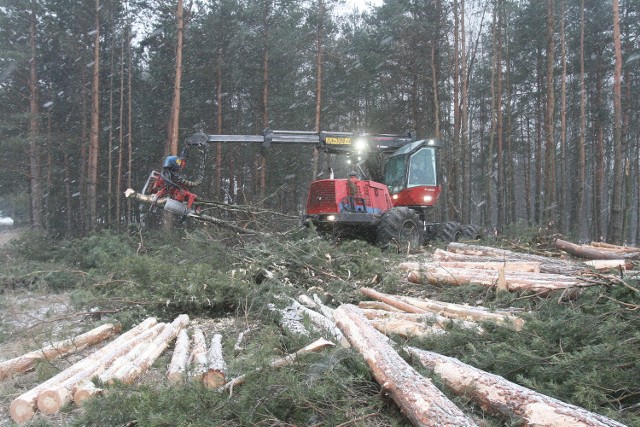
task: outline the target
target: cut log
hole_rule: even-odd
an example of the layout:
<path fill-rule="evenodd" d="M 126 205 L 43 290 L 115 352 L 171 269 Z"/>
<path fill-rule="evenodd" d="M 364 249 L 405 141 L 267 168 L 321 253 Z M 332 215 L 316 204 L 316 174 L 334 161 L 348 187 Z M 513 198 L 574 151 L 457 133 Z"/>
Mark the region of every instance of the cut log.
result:
<path fill-rule="evenodd" d="M 313 310 L 301 305 L 295 301 L 293 301 L 293 307 L 301 312 L 302 314 L 307 316 L 310 322 L 319 328 L 329 332 L 332 337 L 344 348 L 348 348 L 349 344 L 348 342 L 341 332 L 336 326 L 332 320 Z"/>
<path fill-rule="evenodd" d="M 516 252 L 483 246 L 465 244 L 457 242 L 450 242 L 447 247 L 448 251 L 436 250 L 434 253 L 434 260 L 441 261 L 477 261 L 500 262 L 511 261 L 540 262 L 540 272 L 544 273 L 567 274 L 572 274 L 581 270 L 581 267 L 576 265 L 572 262 L 543 256 Z"/>
<path fill-rule="evenodd" d="M 463 328 L 473 330 L 479 333 L 483 332 L 482 328 L 475 322 L 458 319 L 454 319 L 442 316 L 436 313 L 427 311 L 425 314 L 418 314 L 402 312 L 390 312 L 382 310 L 370 309 L 361 309 L 363 313 L 368 320 L 377 320 L 392 319 L 429 325 L 432 325 L 444 331 L 448 325 L 452 323 Z"/>
<path fill-rule="evenodd" d="M 179 333 L 176 342 L 171 360 L 167 372 L 167 376 L 170 382 L 176 383 L 182 380 L 187 368 L 190 351 L 190 340 L 186 330 L 182 329 Z"/>
<path fill-rule="evenodd" d="M 190 365 L 189 373 L 191 377 L 198 381 L 203 381 L 204 375 L 208 368 L 207 355 L 206 340 L 203 331 L 199 328 L 194 328 L 193 333 L 193 341 L 191 353 L 189 357 L 189 367 Z"/>
<path fill-rule="evenodd" d="M 102 393 L 103 389 L 96 386 L 90 381 L 86 381 L 82 383 L 82 384 L 74 394 L 74 402 L 78 405 L 82 405 L 84 401 L 85 401 L 91 397 L 96 396 Z"/>
<path fill-rule="evenodd" d="M 135 359 L 131 364 L 124 367 L 116 373 L 110 381 L 117 380 L 126 383 L 131 383 L 137 379 L 139 375 L 146 371 L 167 347 L 176 337 L 180 330 L 184 328 L 189 322 L 189 318 L 186 314 L 182 314 L 175 319 L 172 323 L 165 326 L 158 336 L 151 342 L 142 355 Z"/>
<path fill-rule="evenodd" d="M 278 368 L 290 365 L 300 356 L 310 353 L 319 351 L 327 347 L 335 347 L 334 343 L 323 338 L 321 338 L 295 352 L 274 360 L 268 365 L 273 368 Z M 225 384 L 223 390 L 232 393 L 234 387 L 243 384 L 246 380 L 246 375 L 242 375 L 231 380 Z M 261 367 L 255 370 L 257 371 L 261 371 Z"/>
<path fill-rule="evenodd" d="M 599 271 L 606 271 L 614 269 L 623 270 L 632 270 L 634 265 L 632 261 L 628 260 L 620 259 L 612 259 L 610 260 L 596 260 L 586 261 L 582 262 L 589 267 Z"/>
<path fill-rule="evenodd" d="M 74 390 L 78 384 L 100 374 L 105 371 L 110 364 L 127 353 L 140 342 L 142 342 L 153 339 L 160 331 L 164 324 L 155 324 L 152 328 L 134 336 L 129 340 L 113 344 L 106 350 L 100 352 L 98 356 L 93 356 L 86 359 L 81 370 L 70 377 L 59 383 L 42 389 L 38 395 L 37 402 L 38 409 L 45 414 L 52 414 L 56 413 L 66 404 L 72 400 Z"/>
<path fill-rule="evenodd" d="M 237 355 L 245 349 L 241 346 L 246 336 L 251 330 L 251 328 L 247 328 L 239 334 L 235 344 L 234 345 L 234 354 Z"/>
<path fill-rule="evenodd" d="M 222 346 L 222 334 L 215 334 L 212 338 L 209 350 L 207 356 L 208 364 L 208 368 L 203 377 L 203 382 L 207 388 L 216 389 L 223 386 L 226 381 L 226 366 L 223 355 Z"/>
<path fill-rule="evenodd" d="M 396 297 L 387 294 L 381 293 L 370 288 L 364 287 L 360 288 L 360 292 L 367 296 L 368 296 L 391 306 L 395 308 L 403 311 L 408 313 L 423 314 L 427 313 L 427 311 L 402 301 Z"/>
<path fill-rule="evenodd" d="M 490 321 L 500 324 L 511 324 L 516 331 L 520 331 L 525 323 L 524 319 L 507 313 L 492 312 L 483 307 L 476 307 L 465 305 L 444 302 L 428 299 L 422 299 L 404 296 L 397 296 L 401 301 L 415 306 L 424 310 L 432 312 L 448 318 L 470 320 L 475 322 Z"/>
<path fill-rule="evenodd" d="M 390 336 L 397 335 L 404 338 L 419 338 L 430 337 L 436 335 L 441 335 L 447 333 L 438 324 L 431 325 L 427 325 L 423 323 L 419 323 L 403 319 L 385 318 L 383 319 L 377 319 L 369 320 L 369 323 L 377 330 L 385 335 Z"/>
<path fill-rule="evenodd" d="M 499 272 L 494 272 L 487 270 L 478 270 L 434 267 L 430 267 L 417 271 L 412 271 L 407 275 L 407 279 L 412 282 L 421 284 L 426 283 L 434 285 L 444 285 L 457 286 L 473 284 L 488 287 L 494 287 L 498 285 L 499 279 Z M 509 272 L 504 274 L 504 284 L 508 290 L 513 292 L 524 291 L 529 291 L 543 293 L 575 287 L 593 286 L 599 284 L 584 281 L 577 277 L 571 277 L 557 274 Z"/>
<path fill-rule="evenodd" d="M 640 248 L 636 247 L 615 245 L 603 242 L 591 242 L 591 246 L 604 250 L 627 253 L 640 253 Z"/>
<path fill-rule="evenodd" d="M 362 309 L 367 309 L 382 310 L 392 312 L 404 312 L 404 311 L 394 307 L 390 305 L 380 301 L 360 301 L 357 306 Z"/>
<path fill-rule="evenodd" d="M 335 310 L 334 317 L 338 326 L 354 348 L 362 355 L 369 366 L 375 379 L 382 387 L 383 391 L 389 394 L 403 412 L 415 426 L 472 426 L 477 425 L 468 417 L 426 378 L 422 376 L 394 351 L 387 338 L 372 327 L 359 309 L 352 305 L 342 305 Z"/>
<path fill-rule="evenodd" d="M 284 309 L 277 309 L 274 304 L 270 303 L 266 306 L 270 310 L 280 314 L 279 324 L 283 331 L 290 334 L 308 336 L 309 332 L 302 322 L 303 317 L 294 307 L 287 307 Z"/>
<path fill-rule="evenodd" d="M 566 241 L 560 239 L 556 239 L 555 244 L 556 248 L 557 248 L 578 257 L 595 260 L 598 259 L 636 259 L 640 258 L 640 252 L 623 253 L 606 250 L 600 250 L 599 248 L 588 245 L 579 245 Z"/>
<path fill-rule="evenodd" d="M 82 370 L 88 364 L 92 364 L 106 353 L 116 346 L 147 329 L 158 321 L 154 318 L 148 318 L 142 323 L 126 333 L 120 336 L 96 352 L 80 361 L 37 386 L 24 393 L 17 398 L 13 400 L 10 406 L 10 414 L 13 420 L 17 423 L 22 423 L 32 418 L 35 413 L 38 396 L 42 390 L 59 384 L 70 378 Z"/>
<path fill-rule="evenodd" d="M 312 298 L 305 294 L 302 294 L 298 296 L 298 301 L 303 305 L 311 309 L 315 309 L 318 308 L 318 305 Z"/>
<path fill-rule="evenodd" d="M 314 302 L 318 305 L 320 312 L 326 317 L 330 319 L 333 319 L 333 313 L 334 309 L 325 305 L 315 293 L 314 292 L 313 297 Z"/>
<path fill-rule="evenodd" d="M 497 271 L 503 268 L 506 271 L 514 271 L 540 273 L 540 262 L 528 262 L 524 261 L 520 262 L 516 261 L 506 261 L 502 262 L 494 261 L 440 261 L 435 264 L 427 263 L 428 266 L 436 266 L 444 268 L 480 269 L 481 270 L 493 270 Z M 401 271 L 421 270 L 422 264 L 415 262 L 404 262 L 406 263 L 401 263 L 399 267 Z"/>
<path fill-rule="evenodd" d="M 121 325 L 105 324 L 72 338 L 50 344 L 38 349 L 6 361 L 0 363 L 0 381 L 13 374 L 26 371 L 32 368 L 36 361 L 43 360 L 52 360 L 59 357 L 81 351 L 87 347 L 101 342 L 121 331 Z"/>
<path fill-rule="evenodd" d="M 584 409 L 558 400 L 513 383 L 500 376 L 488 373 L 463 363 L 456 359 L 411 347 L 405 347 L 406 351 L 417 358 L 421 364 L 439 376 L 442 382 L 456 393 L 470 398 L 487 412 L 512 419 L 517 417 L 523 419 L 526 426 L 535 426 L 562 427 L 566 426 L 579 427 L 624 427 L 624 425 L 601 415 L 590 412 Z"/>

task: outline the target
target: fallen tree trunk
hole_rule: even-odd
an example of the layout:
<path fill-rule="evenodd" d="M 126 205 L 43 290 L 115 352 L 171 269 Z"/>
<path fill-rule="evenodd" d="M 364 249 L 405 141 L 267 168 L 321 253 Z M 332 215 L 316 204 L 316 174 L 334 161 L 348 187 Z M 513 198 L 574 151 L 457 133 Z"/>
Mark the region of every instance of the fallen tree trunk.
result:
<path fill-rule="evenodd" d="M 198 381 L 202 381 L 207 370 L 207 355 L 206 340 L 203 331 L 199 328 L 194 328 L 192 336 L 192 349 L 189 358 L 190 372 L 190 376 Z"/>
<path fill-rule="evenodd" d="M 319 328 L 329 332 L 334 339 L 344 348 L 348 348 L 349 344 L 348 342 L 341 332 L 336 326 L 332 320 L 317 312 L 299 304 L 297 301 L 293 301 L 293 307 L 309 318 L 310 322 Z"/>
<path fill-rule="evenodd" d="M 207 356 L 208 362 L 207 370 L 203 377 L 203 381 L 206 387 L 211 388 L 218 388 L 224 385 L 226 381 L 226 364 L 223 357 L 222 346 L 222 334 L 214 334 L 210 346 Z"/>
<path fill-rule="evenodd" d="M 182 380 L 187 368 L 190 350 L 190 340 L 186 330 L 182 329 L 179 333 L 176 342 L 170 363 L 167 372 L 167 376 L 170 382 L 176 383 Z"/>
<path fill-rule="evenodd" d="M 448 318 L 470 320 L 475 322 L 490 321 L 500 324 L 511 324 L 516 331 L 520 331 L 525 323 L 524 319 L 507 313 L 492 312 L 483 307 L 476 307 L 465 305 L 444 302 L 428 299 L 422 299 L 404 296 L 398 296 L 400 300 L 417 307 L 440 315 Z"/>
<path fill-rule="evenodd" d="M 543 256 L 516 252 L 508 250 L 476 245 L 472 245 L 456 242 L 450 242 L 447 247 L 448 252 L 439 250 L 436 250 L 434 254 L 434 260 L 449 261 L 481 261 L 498 262 L 511 261 L 540 262 L 540 272 L 544 273 L 567 274 L 572 274 L 581 270 L 581 267 L 576 265 L 572 262 Z M 462 255 L 458 258 L 447 254 Z M 449 259 L 442 259 L 443 257 Z"/>
<path fill-rule="evenodd" d="M 335 347 L 334 343 L 323 338 L 321 338 L 295 352 L 280 358 L 278 358 L 269 363 L 269 366 L 273 368 L 278 368 L 290 365 L 300 356 L 310 353 L 319 351 L 327 347 Z M 224 385 L 223 390 L 232 393 L 235 386 L 243 384 L 246 380 L 246 374 L 244 374 L 231 380 Z M 256 368 L 257 373 L 262 370 L 262 368 Z"/>
<path fill-rule="evenodd" d="M 405 271 L 420 270 L 424 265 L 445 268 L 473 269 L 497 271 L 501 269 L 505 271 L 514 271 L 536 273 L 540 273 L 540 264 L 539 262 L 497 261 L 440 261 L 434 264 L 430 263 L 422 264 L 415 262 L 406 262 L 399 265 L 400 270 Z"/>
<path fill-rule="evenodd" d="M 395 308 L 403 311 L 408 313 L 423 314 L 427 313 L 427 311 L 405 302 L 394 296 L 378 292 L 370 288 L 362 287 L 359 291 L 365 295 L 375 299 L 391 306 Z"/>
<path fill-rule="evenodd" d="M 367 309 L 382 310 L 386 311 L 391 312 L 403 313 L 404 311 L 390 305 L 381 301 L 360 301 L 357 306 L 362 309 Z"/>
<path fill-rule="evenodd" d="M 72 338 L 50 344 L 38 349 L 6 361 L 0 363 L 0 381 L 13 374 L 26 371 L 32 368 L 36 361 L 43 360 L 52 360 L 59 357 L 81 351 L 87 347 L 101 342 L 121 331 L 120 325 L 105 324 Z"/>
<path fill-rule="evenodd" d="M 463 328 L 474 330 L 479 333 L 483 332 L 482 328 L 475 322 L 458 319 L 454 319 L 442 316 L 434 312 L 427 311 L 425 314 L 418 314 L 402 312 L 390 312 L 382 310 L 372 309 L 361 309 L 367 320 L 378 320 L 391 319 L 422 324 L 432 325 L 444 331 L 448 325 L 453 323 Z"/>
<path fill-rule="evenodd" d="M 80 361 L 37 386 L 24 393 L 17 398 L 13 400 L 10 406 L 10 414 L 12 419 L 17 423 L 21 423 L 30 419 L 34 416 L 36 409 L 36 405 L 39 393 L 45 389 L 65 381 L 81 371 L 86 363 L 92 363 L 115 346 L 147 329 L 158 321 L 154 318 L 148 318 L 138 326 L 117 338 L 113 342 L 108 344 L 101 349 L 84 359 Z"/>
<path fill-rule="evenodd" d="M 555 247 L 578 257 L 595 260 L 598 259 L 636 259 L 640 258 L 640 252 L 623 253 L 604 250 L 600 250 L 596 247 L 588 245 L 579 245 L 566 241 L 560 239 L 556 239 L 555 243 Z"/>
<path fill-rule="evenodd" d="M 526 426 L 583 427 L 624 427 L 624 425 L 601 415 L 590 412 L 585 409 L 558 400 L 513 383 L 497 375 L 488 373 L 463 363 L 456 359 L 412 347 L 404 347 L 405 351 L 417 358 L 421 364 L 438 375 L 442 382 L 456 393 L 470 398 L 487 412 L 512 419 L 517 417 L 523 419 Z"/>
<path fill-rule="evenodd" d="M 78 384 L 82 382 L 98 375 L 105 371 L 112 362 L 125 354 L 140 342 L 151 340 L 160 332 L 164 325 L 161 323 L 153 326 L 153 327 L 134 336 L 129 340 L 120 342 L 118 345 L 112 345 L 108 351 L 101 351 L 99 357 L 95 355 L 85 360 L 81 370 L 72 376 L 57 384 L 42 389 L 38 395 L 37 402 L 37 406 L 40 411 L 46 414 L 52 414 L 56 413 L 66 404 L 72 400 L 74 391 Z"/>
<path fill-rule="evenodd" d="M 633 253 L 637 254 L 640 253 L 640 248 L 636 247 L 628 246 L 623 246 L 615 245 L 603 242 L 591 242 L 591 246 L 599 248 L 602 250 L 617 252 L 628 253 Z"/>
<path fill-rule="evenodd" d="M 445 330 L 437 324 L 428 325 L 403 319 L 385 318 L 380 318 L 378 319 L 370 319 L 369 324 L 373 326 L 378 331 L 387 336 L 397 335 L 404 338 L 421 338 L 445 334 Z"/>
<path fill-rule="evenodd" d="M 269 303 L 266 307 L 270 310 L 280 314 L 279 324 L 283 331 L 290 334 L 308 336 L 309 332 L 302 322 L 303 317 L 294 307 L 287 307 L 284 309 L 278 309 L 273 303 Z"/>
<path fill-rule="evenodd" d="M 434 285 L 440 285 L 444 284 L 454 286 L 473 284 L 488 287 L 498 286 L 500 272 L 491 272 L 487 270 L 477 270 L 435 267 L 431 267 L 416 271 L 408 272 L 407 279 L 411 282 L 421 284 L 427 283 Z M 509 272 L 504 272 L 504 289 L 511 291 L 530 291 L 543 293 L 575 287 L 593 286 L 599 284 L 586 282 L 576 277 L 571 277 L 554 274 Z"/>
<path fill-rule="evenodd" d="M 610 260 L 596 260 L 586 261 L 582 262 L 589 267 L 599 271 L 606 271 L 614 269 L 629 270 L 633 269 L 634 265 L 633 261 L 621 259 L 612 259 Z"/>
<path fill-rule="evenodd" d="M 338 326 L 354 348 L 362 355 L 372 371 L 374 378 L 382 387 L 383 391 L 389 394 L 403 412 L 415 426 L 475 426 L 476 424 L 438 390 L 429 379 L 422 376 L 397 354 L 386 338 L 372 327 L 358 308 L 352 305 L 342 305 L 335 310 L 334 317 Z"/>

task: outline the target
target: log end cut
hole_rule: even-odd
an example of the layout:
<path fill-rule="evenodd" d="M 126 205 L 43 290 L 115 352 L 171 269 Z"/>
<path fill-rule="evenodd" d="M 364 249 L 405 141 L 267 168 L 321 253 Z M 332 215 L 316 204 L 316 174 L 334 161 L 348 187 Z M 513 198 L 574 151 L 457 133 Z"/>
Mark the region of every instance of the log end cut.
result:
<path fill-rule="evenodd" d="M 31 402 L 21 398 L 17 398 L 11 403 L 10 408 L 10 415 L 14 422 L 19 424 L 29 420 L 35 415 L 35 402 Z"/>
<path fill-rule="evenodd" d="M 71 394 L 66 388 L 62 388 L 59 390 L 46 390 L 39 393 L 37 402 L 37 406 L 40 411 L 46 414 L 52 414 L 56 413 L 60 410 L 63 405 L 71 400 Z"/>
<path fill-rule="evenodd" d="M 74 395 L 74 402 L 79 406 L 83 404 L 85 400 L 97 395 L 101 394 L 103 390 L 100 388 L 96 387 L 93 383 L 89 381 L 84 384 L 78 388 Z"/>
<path fill-rule="evenodd" d="M 209 369 L 203 376 L 203 382 L 206 387 L 212 389 L 216 389 L 224 386 L 226 382 L 225 375 L 224 373 L 216 370 Z"/>

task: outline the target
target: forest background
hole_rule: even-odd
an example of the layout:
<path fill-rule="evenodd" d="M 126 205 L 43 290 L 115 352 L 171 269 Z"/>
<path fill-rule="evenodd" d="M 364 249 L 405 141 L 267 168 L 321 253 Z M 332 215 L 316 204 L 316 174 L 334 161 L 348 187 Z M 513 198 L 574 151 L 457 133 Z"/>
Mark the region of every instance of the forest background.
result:
<path fill-rule="evenodd" d="M 125 188 L 141 189 L 151 169 L 158 168 L 165 154 L 178 152 L 181 141 L 196 131 L 230 134 L 259 134 L 265 129 L 318 130 L 402 133 L 412 128 L 418 136 L 442 139 L 441 182 L 444 196 L 434 218 L 482 225 L 502 232 L 513 226 L 537 226 L 580 239 L 640 243 L 640 37 L 640 0 L 509 1 L 505 0 L 389 0 L 369 10 L 345 12 L 344 6 L 333 0 L 211 0 L 138 1 L 4 0 L 0 5 L 0 160 L 0 208 L 3 214 L 57 236 L 78 237 L 99 229 L 126 230 L 129 225 L 149 223 L 147 210 L 123 198 Z M 210 147 L 205 181 L 198 194 L 230 204 L 253 204 L 296 215 L 304 210 L 308 183 L 344 161 L 298 146 L 279 146 L 264 150 L 246 143 Z"/>

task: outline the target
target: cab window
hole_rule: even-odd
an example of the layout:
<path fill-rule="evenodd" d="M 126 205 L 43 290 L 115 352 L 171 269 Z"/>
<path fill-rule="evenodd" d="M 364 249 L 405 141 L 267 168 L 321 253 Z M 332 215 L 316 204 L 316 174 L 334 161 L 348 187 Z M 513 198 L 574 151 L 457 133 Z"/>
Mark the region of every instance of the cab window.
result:
<path fill-rule="evenodd" d="M 437 185 L 436 180 L 436 169 L 434 149 L 425 147 L 419 150 L 410 157 L 409 174 L 407 187 L 424 186 L 433 186 Z"/>

